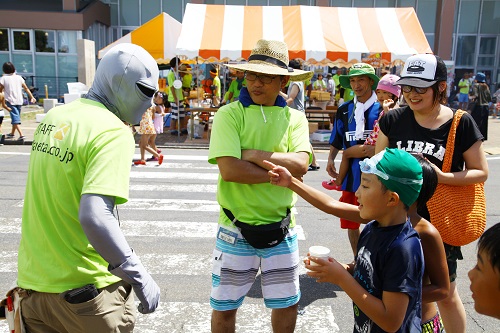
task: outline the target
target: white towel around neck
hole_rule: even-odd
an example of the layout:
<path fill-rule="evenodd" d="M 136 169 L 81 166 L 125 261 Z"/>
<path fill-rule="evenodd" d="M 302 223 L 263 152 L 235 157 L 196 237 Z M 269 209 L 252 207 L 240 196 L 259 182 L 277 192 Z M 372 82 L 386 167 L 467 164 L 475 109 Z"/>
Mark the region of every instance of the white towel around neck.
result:
<path fill-rule="evenodd" d="M 355 110 L 354 111 L 354 116 L 356 124 L 355 136 L 355 140 L 364 139 L 365 121 L 364 115 L 365 111 L 373 105 L 377 100 L 377 95 L 373 91 L 371 96 L 365 103 L 357 102 L 357 96 L 354 97 Z"/>

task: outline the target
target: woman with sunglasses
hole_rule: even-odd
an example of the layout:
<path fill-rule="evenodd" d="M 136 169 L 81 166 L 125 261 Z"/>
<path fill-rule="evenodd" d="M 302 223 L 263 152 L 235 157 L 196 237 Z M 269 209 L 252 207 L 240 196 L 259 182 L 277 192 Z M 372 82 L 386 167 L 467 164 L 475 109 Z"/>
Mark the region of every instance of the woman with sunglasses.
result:
<path fill-rule="evenodd" d="M 411 153 L 421 154 L 434 165 L 438 176 L 438 182 L 454 185 L 464 185 L 484 182 L 488 175 L 488 168 L 482 145 L 484 138 L 471 116 L 467 113 L 462 116 L 457 130 L 451 172 L 445 173 L 441 172 L 447 139 L 455 111 L 446 106 L 447 71 L 446 66 L 440 57 L 430 54 L 419 54 L 408 58 L 401 74 L 401 79 L 395 83 L 401 86 L 407 106 L 393 110 L 380 119 L 380 130 L 375 151 L 379 152 L 387 147 L 403 149 Z M 436 301 L 447 333 L 466 332 L 466 317 L 465 310 L 457 291 L 456 282 L 457 260 L 463 259 L 460 247 L 448 245 L 444 243 L 450 280 L 450 293 L 445 299 L 439 300 L 425 297 L 425 288 L 423 297 L 430 302 L 423 305 L 422 314 L 422 322 L 432 319 L 425 316 L 426 307 L 433 306 L 432 302 Z M 432 222 L 426 207 L 418 211 L 419 215 Z"/>

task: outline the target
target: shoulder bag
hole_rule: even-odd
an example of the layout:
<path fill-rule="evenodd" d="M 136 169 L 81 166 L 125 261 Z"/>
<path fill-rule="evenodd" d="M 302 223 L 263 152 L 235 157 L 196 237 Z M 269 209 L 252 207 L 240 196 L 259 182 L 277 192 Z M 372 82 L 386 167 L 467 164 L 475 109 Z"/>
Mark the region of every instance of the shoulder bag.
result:
<path fill-rule="evenodd" d="M 444 184 L 438 184 L 435 192 L 431 199 L 427 202 L 431 222 L 439 232 L 442 238 L 444 243 L 455 246 L 461 246 L 469 244 L 479 238 L 484 231 L 486 226 L 486 202 L 484 190 L 484 182 L 460 186 Z M 443 162 L 442 172 L 451 172 L 451 167 L 457 128 L 461 118 L 465 111 L 457 110 L 447 139 L 446 150 Z"/>

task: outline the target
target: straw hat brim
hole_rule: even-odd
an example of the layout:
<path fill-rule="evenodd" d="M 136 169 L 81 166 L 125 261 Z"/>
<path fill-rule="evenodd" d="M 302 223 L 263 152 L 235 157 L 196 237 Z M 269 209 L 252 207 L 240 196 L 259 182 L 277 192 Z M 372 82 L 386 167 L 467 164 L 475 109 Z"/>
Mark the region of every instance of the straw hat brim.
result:
<path fill-rule="evenodd" d="M 251 62 L 239 64 L 226 64 L 227 67 L 242 71 L 248 71 L 265 74 L 272 75 L 277 75 L 290 76 L 290 81 L 305 81 L 311 79 L 313 75 L 313 72 L 306 71 L 295 69 L 289 68 L 290 70 L 274 65 L 268 63 L 263 61 L 251 61 Z"/>

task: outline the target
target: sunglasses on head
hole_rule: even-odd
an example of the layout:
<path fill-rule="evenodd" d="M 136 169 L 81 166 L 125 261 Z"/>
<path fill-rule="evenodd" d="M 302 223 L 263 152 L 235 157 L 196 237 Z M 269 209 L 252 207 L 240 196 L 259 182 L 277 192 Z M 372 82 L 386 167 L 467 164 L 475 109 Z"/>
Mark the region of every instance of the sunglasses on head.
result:
<path fill-rule="evenodd" d="M 402 85 L 401 87 L 403 92 L 408 93 L 409 93 L 413 90 L 411 89 L 415 90 L 416 93 L 421 94 L 425 94 L 428 89 L 428 87 L 422 88 L 418 87 L 414 87 L 406 85 Z"/>

